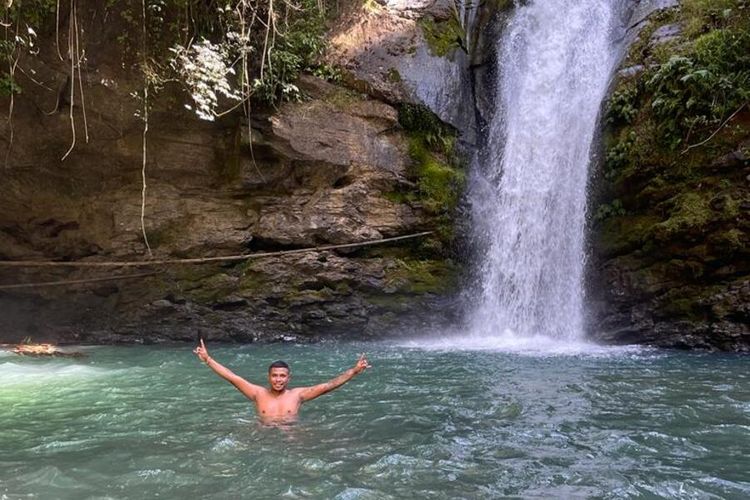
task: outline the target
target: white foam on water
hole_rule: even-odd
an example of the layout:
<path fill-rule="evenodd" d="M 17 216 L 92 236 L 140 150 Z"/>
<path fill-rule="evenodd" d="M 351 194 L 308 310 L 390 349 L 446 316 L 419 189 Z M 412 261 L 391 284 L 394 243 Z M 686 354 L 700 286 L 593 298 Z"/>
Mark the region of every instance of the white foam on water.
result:
<path fill-rule="evenodd" d="M 410 338 L 397 344 L 399 346 L 426 350 L 447 351 L 496 351 L 537 357 L 554 356 L 590 356 L 601 357 L 648 354 L 654 352 L 649 348 L 635 345 L 617 346 L 602 345 L 587 341 L 582 338 L 578 340 L 562 339 L 552 336 L 540 334 L 534 334 L 522 336 L 510 331 L 497 332 L 481 336 L 468 336 L 462 331 L 443 331 L 422 336 Z"/>
<path fill-rule="evenodd" d="M 113 370 L 85 365 L 67 363 L 55 360 L 48 362 L 30 364 L 26 363 L 8 362 L 0 363 L 0 379 L 5 387 L 26 384 L 37 384 L 63 380 L 89 380 L 93 377 L 99 377 L 111 375 L 122 370 Z"/>

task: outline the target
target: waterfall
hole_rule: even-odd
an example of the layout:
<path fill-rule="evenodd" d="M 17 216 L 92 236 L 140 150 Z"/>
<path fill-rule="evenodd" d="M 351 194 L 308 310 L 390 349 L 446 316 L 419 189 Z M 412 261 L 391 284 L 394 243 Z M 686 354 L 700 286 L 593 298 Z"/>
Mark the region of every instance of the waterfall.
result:
<path fill-rule="evenodd" d="M 480 282 L 472 301 L 475 305 L 471 329 L 475 337 L 530 337 L 539 335 L 570 341 L 580 339 L 584 332 L 584 310 L 583 273 L 585 261 L 584 235 L 588 169 L 591 147 L 597 126 L 599 109 L 618 55 L 613 31 L 618 20 L 615 0 L 533 0 L 517 7 L 498 45 L 498 77 L 495 100 L 497 110 L 489 125 L 485 142 L 479 154 L 469 185 L 473 229 L 483 258 L 478 274 Z"/>

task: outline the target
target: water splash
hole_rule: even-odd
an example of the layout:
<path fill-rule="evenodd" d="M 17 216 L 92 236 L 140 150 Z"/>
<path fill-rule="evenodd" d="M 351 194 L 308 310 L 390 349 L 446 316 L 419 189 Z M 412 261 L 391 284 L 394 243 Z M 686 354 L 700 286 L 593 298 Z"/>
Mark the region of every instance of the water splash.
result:
<path fill-rule="evenodd" d="M 516 355 L 539 358 L 554 357 L 584 356 L 588 358 L 609 357 L 614 358 L 633 355 L 638 356 L 642 355 L 653 356 L 653 349 L 648 347 L 632 345 L 622 346 L 600 345 L 581 339 L 560 339 L 540 334 L 523 336 L 519 336 L 512 333 L 495 333 L 484 336 L 478 335 L 460 336 L 454 331 L 447 330 L 442 332 L 432 332 L 428 335 L 420 337 L 411 337 L 395 344 L 404 348 L 431 351 L 482 351 L 510 353 Z"/>
<path fill-rule="evenodd" d="M 580 341 L 584 330 L 583 311 L 584 227 L 585 223 L 587 171 L 600 105 L 617 58 L 617 53 L 612 32 L 616 20 L 614 2 L 595 0 L 539 0 L 517 7 L 497 50 L 500 71 L 495 100 L 498 109 L 489 126 L 488 138 L 469 186 L 475 236 L 485 255 L 480 272 L 481 282 L 474 299 L 476 305 L 471 330 L 474 337 L 510 339 L 543 335 L 566 341 Z"/>

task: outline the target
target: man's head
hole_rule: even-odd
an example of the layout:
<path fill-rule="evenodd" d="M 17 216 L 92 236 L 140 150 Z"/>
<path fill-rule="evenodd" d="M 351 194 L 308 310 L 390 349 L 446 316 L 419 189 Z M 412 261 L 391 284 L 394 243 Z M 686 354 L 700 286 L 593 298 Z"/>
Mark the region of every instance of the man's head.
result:
<path fill-rule="evenodd" d="M 269 365 L 268 374 L 269 383 L 272 389 L 273 390 L 279 392 L 285 390 L 291 378 L 290 369 L 289 365 L 285 362 L 280 360 L 274 362 Z"/>

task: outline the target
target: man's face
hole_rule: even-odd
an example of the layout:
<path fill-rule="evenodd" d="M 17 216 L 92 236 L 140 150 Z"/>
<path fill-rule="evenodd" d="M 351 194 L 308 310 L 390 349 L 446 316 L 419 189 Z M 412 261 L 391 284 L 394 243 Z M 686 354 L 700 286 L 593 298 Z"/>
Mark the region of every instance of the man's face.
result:
<path fill-rule="evenodd" d="M 283 391 L 287 386 L 289 382 L 290 378 L 290 374 L 288 369 L 281 367 L 275 367 L 270 369 L 269 376 L 269 383 L 271 387 L 274 391 Z"/>

